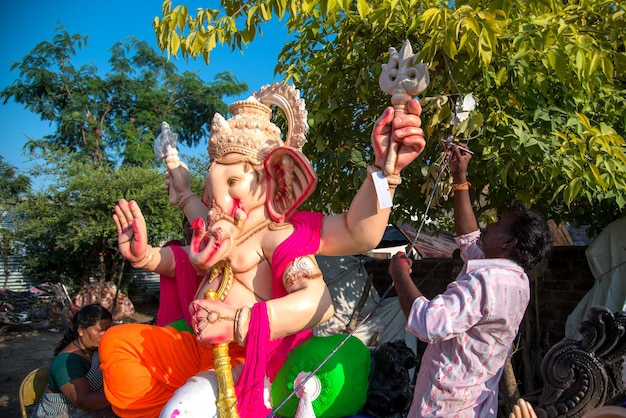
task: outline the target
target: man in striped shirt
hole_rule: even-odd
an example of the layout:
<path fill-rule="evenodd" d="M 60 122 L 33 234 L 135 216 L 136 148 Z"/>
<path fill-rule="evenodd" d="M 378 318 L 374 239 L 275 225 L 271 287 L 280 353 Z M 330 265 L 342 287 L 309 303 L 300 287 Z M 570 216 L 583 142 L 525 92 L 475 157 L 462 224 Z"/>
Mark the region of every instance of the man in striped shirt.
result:
<path fill-rule="evenodd" d="M 514 202 L 497 222 L 488 225 L 481 234 L 471 203 L 469 191 L 471 185 L 467 180 L 467 169 L 472 154 L 453 146 L 450 167 L 453 180 L 455 237 L 465 264 L 454 282 L 450 283 L 445 292 L 428 301 L 411 280 L 411 259 L 401 252 L 392 258 L 389 269 L 404 313 L 408 318 L 407 329 L 429 345 L 422 356 L 409 417 L 496 417 L 498 412 L 498 386 L 501 375 L 530 298 L 529 281 L 525 271 L 533 268 L 542 261 L 550 250 L 552 240 L 547 223 L 537 214 L 528 210 L 522 203 Z"/>

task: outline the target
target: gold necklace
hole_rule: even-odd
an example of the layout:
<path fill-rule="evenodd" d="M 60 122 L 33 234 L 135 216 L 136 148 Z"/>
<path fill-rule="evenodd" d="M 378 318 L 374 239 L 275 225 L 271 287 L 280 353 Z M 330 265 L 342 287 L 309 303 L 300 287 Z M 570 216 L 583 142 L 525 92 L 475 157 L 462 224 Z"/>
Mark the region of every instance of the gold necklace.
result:
<path fill-rule="evenodd" d="M 269 219 L 260 222 L 256 225 L 248 230 L 242 233 L 235 241 L 235 246 L 241 245 L 242 243 L 246 241 L 252 236 L 261 231 L 273 222 Z"/>

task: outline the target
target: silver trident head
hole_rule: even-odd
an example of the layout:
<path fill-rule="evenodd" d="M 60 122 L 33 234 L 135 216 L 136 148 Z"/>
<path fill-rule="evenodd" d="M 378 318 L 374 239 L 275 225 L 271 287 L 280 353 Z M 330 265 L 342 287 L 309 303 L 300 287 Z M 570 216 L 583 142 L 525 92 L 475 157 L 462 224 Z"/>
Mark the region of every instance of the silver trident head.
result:
<path fill-rule="evenodd" d="M 169 156 L 174 156 L 178 155 L 177 146 L 178 134 L 174 133 L 167 122 L 163 121 L 161 126 L 161 130 L 160 134 L 156 138 L 154 144 L 154 152 L 156 157 L 163 160 Z"/>
<path fill-rule="evenodd" d="M 430 81 L 427 62 L 416 64 L 417 54 L 413 54 L 412 46 L 407 39 L 398 53 L 393 47 L 389 47 L 390 55 L 388 63 L 382 65 L 382 71 L 379 80 L 380 89 L 391 96 L 391 101 L 397 115 L 405 113 L 404 107 L 407 102 L 422 92 L 426 89 Z M 393 174 L 397 159 L 399 144 L 392 140 L 388 148 L 384 169 L 384 173 L 388 176 Z"/>

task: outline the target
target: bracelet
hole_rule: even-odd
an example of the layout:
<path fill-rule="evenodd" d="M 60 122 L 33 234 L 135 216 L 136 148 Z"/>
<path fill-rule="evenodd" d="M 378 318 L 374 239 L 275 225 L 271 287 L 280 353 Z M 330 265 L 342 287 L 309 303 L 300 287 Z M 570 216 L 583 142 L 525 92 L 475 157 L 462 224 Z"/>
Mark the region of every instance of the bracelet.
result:
<path fill-rule="evenodd" d="M 464 190 L 469 190 L 470 186 L 471 188 L 471 183 L 469 182 L 463 182 L 465 183 L 456 184 L 452 184 L 451 188 L 451 192 L 455 193 L 453 192 Z"/>
<path fill-rule="evenodd" d="M 140 260 L 135 262 L 131 262 L 132 267 L 137 269 L 145 267 L 152 259 L 153 257 L 153 253 L 152 249 L 154 249 L 149 245 L 148 244 L 146 254 L 143 259 Z"/>
<path fill-rule="evenodd" d="M 367 178 L 370 178 L 368 179 L 373 180 L 373 176 L 372 178 L 373 173 L 381 171 L 383 171 L 384 170 L 380 167 L 374 164 L 372 164 L 367 166 Z"/>
<path fill-rule="evenodd" d="M 235 340 L 240 346 L 245 347 L 246 343 L 249 326 L 250 319 L 251 315 L 251 309 L 245 306 L 237 310 L 235 317 L 234 324 L 234 336 Z"/>
<path fill-rule="evenodd" d="M 399 174 L 393 174 L 386 177 L 388 184 L 389 188 L 392 189 L 396 188 L 396 187 L 402 183 L 402 180 Z"/>
<path fill-rule="evenodd" d="M 390 189 L 394 189 L 403 182 L 399 174 L 393 174 L 386 177 L 387 182 Z M 376 172 L 382 171 L 384 170 L 376 165 L 372 164 L 367 167 L 367 178 L 373 181 L 372 175 Z"/>
<path fill-rule="evenodd" d="M 178 205 L 181 210 L 184 210 L 184 208 L 190 200 L 197 196 L 196 195 L 196 194 L 192 192 L 186 192 L 178 201 Z"/>

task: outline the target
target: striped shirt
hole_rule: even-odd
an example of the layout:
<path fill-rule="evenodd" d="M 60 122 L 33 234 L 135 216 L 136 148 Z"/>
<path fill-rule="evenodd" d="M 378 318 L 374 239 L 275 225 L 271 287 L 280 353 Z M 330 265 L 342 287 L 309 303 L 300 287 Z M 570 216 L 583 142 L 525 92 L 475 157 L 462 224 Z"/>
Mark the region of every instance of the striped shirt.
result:
<path fill-rule="evenodd" d="M 498 412 L 498 386 L 504 365 L 509 355 L 530 298 L 529 280 L 522 267 L 509 259 L 484 259 L 484 254 L 475 244 L 481 232 L 477 231 L 456 238 L 465 264 L 455 281 L 449 284 L 445 292 L 429 300 L 422 296 L 414 301 L 406 328 L 423 341 L 429 343 L 422 358 L 409 417 L 496 417 Z"/>

